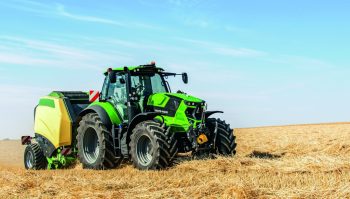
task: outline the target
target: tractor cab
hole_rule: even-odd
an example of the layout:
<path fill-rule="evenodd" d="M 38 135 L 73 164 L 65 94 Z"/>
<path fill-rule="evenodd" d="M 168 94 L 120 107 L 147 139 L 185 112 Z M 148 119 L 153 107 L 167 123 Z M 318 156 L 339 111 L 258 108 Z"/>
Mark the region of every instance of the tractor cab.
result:
<path fill-rule="evenodd" d="M 133 117 L 146 111 L 150 111 L 147 104 L 150 96 L 157 93 L 171 93 L 168 82 L 164 78 L 170 76 L 182 75 L 185 83 L 187 83 L 187 73 L 180 74 L 172 73 L 167 73 L 161 68 L 156 67 L 154 63 L 133 67 L 116 68 L 114 69 L 109 68 L 105 74 L 105 79 L 100 97 L 100 101 L 106 101 L 112 103 L 119 114 L 125 123 L 133 119 Z"/>

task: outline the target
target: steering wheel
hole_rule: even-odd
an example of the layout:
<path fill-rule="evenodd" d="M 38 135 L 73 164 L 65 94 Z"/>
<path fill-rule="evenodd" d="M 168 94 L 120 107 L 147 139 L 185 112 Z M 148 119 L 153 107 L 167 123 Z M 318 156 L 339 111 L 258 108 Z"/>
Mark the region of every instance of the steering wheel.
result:
<path fill-rule="evenodd" d="M 138 84 L 137 84 L 135 88 L 135 92 L 139 95 L 141 95 L 142 91 L 144 88 L 144 86 L 140 83 Z"/>

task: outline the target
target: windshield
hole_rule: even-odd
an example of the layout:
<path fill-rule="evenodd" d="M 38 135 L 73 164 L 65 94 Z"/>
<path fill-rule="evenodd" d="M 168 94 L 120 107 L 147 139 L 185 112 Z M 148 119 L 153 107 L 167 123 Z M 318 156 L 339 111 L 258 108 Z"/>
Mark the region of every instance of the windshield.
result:
<path fill-rule="evenodd" d="M 160 75 L 156 73 L 157 74 L 151 75 L 143 75 L 145 74 L 135 75 L 131 76 L 131 81 L 132 89 L 144 96 L 152 94 L 157 93 L 167 92 L 165 83 Z"/>

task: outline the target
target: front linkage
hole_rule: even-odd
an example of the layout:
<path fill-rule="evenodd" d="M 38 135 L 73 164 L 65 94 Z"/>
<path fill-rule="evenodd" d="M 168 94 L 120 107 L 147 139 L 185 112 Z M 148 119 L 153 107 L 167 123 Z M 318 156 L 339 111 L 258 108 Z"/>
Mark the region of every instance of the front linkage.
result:
<path fill-rule="evenodd" d="M 192 155 L 193 157 L 206 155 L 210 157 L 215 154 L 217 131 L 218 127 L 216 122 L 214 131 L 212 133 L 208 127 L 206 127 L 205 123 L 201 123 L 195 128 L 192 127 L 194 126 L 190 126 L 190 127 L 186 134 L 189 141 L 190 141 L 192 150 Z"/>
<path fill-rule="evenodd" d="M 207 104 L 204 104 L 201 116 L 201 121 L 194 129 L 193 126 L 193 122 L 190 121 L 190 126 L 187 132 L 186 133 L 188 140 L 191 142 L 192 152 L 193 157 L 200 155 L 207 154 L 210 158 L 214 153 L 215 155 L 216 142 L 218 127 L 218 125 L 216 121 L 215 124 L 215 129 L 212 131 L 207 127 L 205 122 L 206 118 L 206 115 L 205 115 Z M 195 111 L 199 108 L 197 107 Z"/>

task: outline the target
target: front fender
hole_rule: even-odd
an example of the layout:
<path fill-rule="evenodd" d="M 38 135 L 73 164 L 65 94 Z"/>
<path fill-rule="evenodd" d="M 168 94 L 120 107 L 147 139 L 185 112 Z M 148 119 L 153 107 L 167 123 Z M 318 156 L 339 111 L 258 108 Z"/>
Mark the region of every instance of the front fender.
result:
<path fill-rule="evenodd" d="M 104 125 L 109 129 L 112 127 L 112 122 L 110 118 L 105 109 L 100 106 L 96 105 L 92 105 L 94 106 L 90 106 L 85 109 L 79 114 L 80 118 L 81 118 L 85 115 L 89 113 L 97 113 L 101 120 Z"/>
<path fill-rule="evenodd" d="M 128 134 L 132 132 L 133 128 L 139 123 L 143 121 L 153 119 L 157 116 L 161 115 L 161 113 L 155 112 L 147 112 L 145 113 L 141 113 L 135 116 L 130 123 L 128 129 Z"/>
<path fill-rule="evenodd" d="M 146 113 L 141 113 L 135 116 L 129 124 L 127 130 L 126 136 L 123 136 L 122 143 L 123 146 L 127 146 L 124 148 L 128 150 L 126 150 L 122 151 L 123 155 L 128 155 L 129 148 L 128 143 L 130 143 L 130 137 L 132 133 L 132 131 L 135 127 L 138 124 L 143 121 L 150 120 L 154 119 L 156 116 L 161 116 L 161 113 L 153 112 L 148 112 Z"/>
<path fill-rule="evenodd" d="M 225 113 L 222 111 L 206 111 L 205 114 L 205 119 L 207 119 L 212 115 L 216 113 Z"/>

